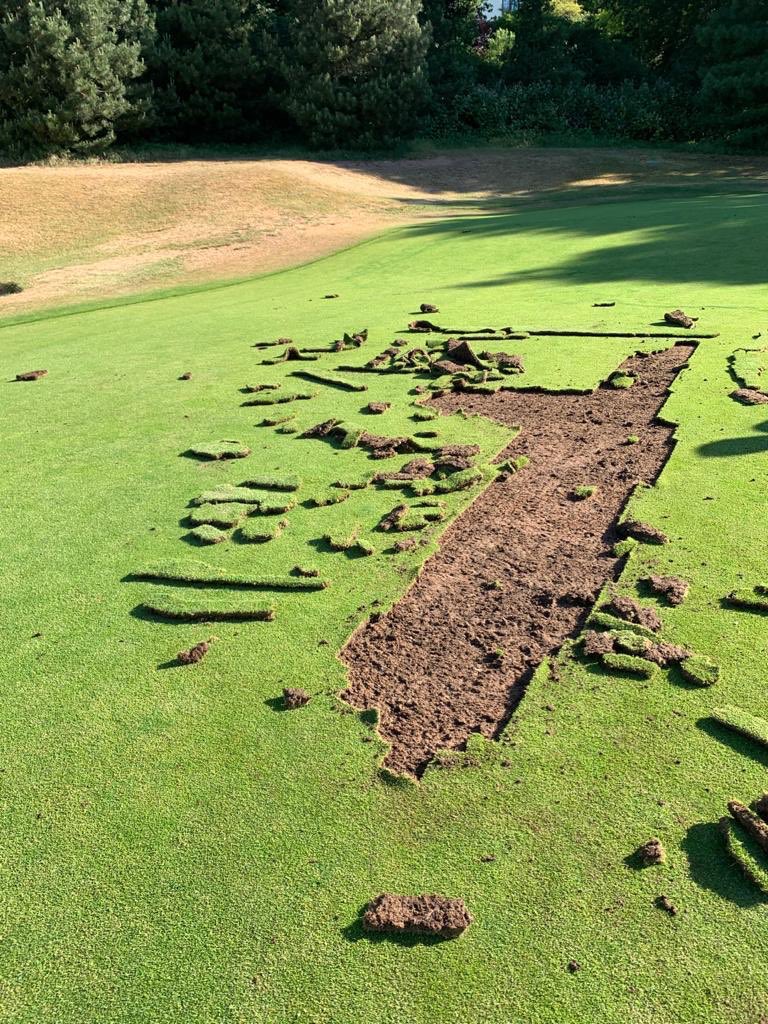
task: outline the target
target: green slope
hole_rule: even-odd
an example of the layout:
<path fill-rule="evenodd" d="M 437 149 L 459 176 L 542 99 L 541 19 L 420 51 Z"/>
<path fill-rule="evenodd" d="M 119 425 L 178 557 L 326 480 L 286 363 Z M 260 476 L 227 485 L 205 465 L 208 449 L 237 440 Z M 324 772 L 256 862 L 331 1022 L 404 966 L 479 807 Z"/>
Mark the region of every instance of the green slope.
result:
<path fill-rule="evenodd" d="M 731 402 L 728 357 L 767 327 L 768 196 L 678 193 L 665 198 L 587 205 L 579 195 L 545 208 L 453 220 L 393 233 L 310 266 L 234 286 L 0 328 L 0 390 L 5 454 L 0 493 L 0 614 L 5 642 L 0 670 L 0 922 L 0 1021 L 93 1024 L 140 1022 L 311 1024 L 481 1024 L 753 1022 L 767 1012 L 768 909 L 728 857 L 716 823 L 733 795 L 745 799 L 765 789 L 766 754 L 745 738 L 728 737 L 707 721 L 711 707 L 733 703 L 764 717 L 768 619 L 719 604 L 729 591 L 768 581 L 765 412 Z M 370 357 L 391 342 L 423 300 L 441 305 L 440 323 L 638 330 L 680 305 L 721 337 L 702 343 L 664 411 L 680 424 L 677 447 L 657 487 L 637 501 L 636 514 L 664 528 L 673 543 L 640 551 L 627 565 L 626 585 L 654 570 L 691 580 L 689 601 L 663 613 L 667 636 L 717 660 L 723 678 L 707 691 L 660 673 L 651 683 L 607 676 L 565 659 L 559 683 L 540 672 L 500 746 L 477 769 L 430 771 L 420 785 L 387 782 L 376 770 L 383 751 L 366 724 L 336 700 L 345 678 L 336 654 L 358 622 L 399 597 L 446 524 L 438 526 L 420 555 L 387 555 L 388 537 L 371 531 L 398 493 L 362 489 L 341 505 L 291 511 L 289 530 L 263 546 L 229 542 L 201 550 L 185 544 L 187 504 L 202 491 L 266 474 L 300 476 L 299 502 L 344 479 L 384 468 L 361 453 L 256 427 L 265 410 L 240 406 L 244 384 L 282 380 L 294 366 L 261 367 L 253 342 L 283 336 L 314 346 L 368 326 L 366 349 L 323 358 L 320 370 Z M 154 621 L 135 610 L 153 584 L 123 580 L 140 566 L 187 556 L 238 573 L 285 575 L 295 565 L 315 564 L 332 585 L 317 593 L 270 593 L 275 621 L 207 626 Z M 477 920 L 460 941 L 436 945 L 363 939 L 355 923 L 361 904 L 384 889 L 464 896 Z M 524 356 L 526 386 L 591 388 L 639 346 L 630 340 L 532 338 L 503 346 Z M 332 415 L 389 435 L 419 431 L 402 377 L 371 378 L 366 395 L 322 388 L 318 398 L 290 404 L 301 430 Z M 437 421 L 441 441 L 479 442 L 488 457 L 505 445 L 510 432 L 484 421 L 454 417 Z M 253 454 L 232 464 L 179 457 L 200 438 L 241 438 Z M 350 558 L 311 542 L 359 524 L 378 549 L 372 557 Z M 652 834 L 668 849 L 666 865 L 637 872 L 624 859 Z M 164 668 L 176 653 L 214 632 L 220 638 L 204 661 L 190 669 Z M 286 685 L 303 686 L 316 697 L 300 711 L 279 713 L 271 703 Z M 50 376 L 34 384 L 4 384 L 19 371 L 42 367 Z M 360 414 L 370 399 L 393 403 L 383 417 Z M 673 919 L 653 907 L 662 892 L 681 909 Z M 447 498 L 452 517 L 473 498 L 463 491 Z"/>

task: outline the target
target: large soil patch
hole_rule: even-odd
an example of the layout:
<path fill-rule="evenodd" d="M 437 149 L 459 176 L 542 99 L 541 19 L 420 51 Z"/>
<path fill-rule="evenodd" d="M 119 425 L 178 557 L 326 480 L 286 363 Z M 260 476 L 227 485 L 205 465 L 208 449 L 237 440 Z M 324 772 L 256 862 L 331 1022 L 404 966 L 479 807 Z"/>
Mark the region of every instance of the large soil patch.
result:
<path fill-rule="evenodd" d="M 501 458 L 529 455 L 529 468 L 493 483 L 447 531 L 440 550 L 428 562 L 407 595 L 386 616 L 359 629 L 341 655 L 349 669 L 349 684 L 344 696 L 355 708 L 379 708 L 381 735 L 392 745 L 385 764 L 395 771 L 420 775 L 438 750 L 462 748 L 471 732 L 495 738 L 515 709 L 535 668 L 577 631 L 602 586 L 617 575 L 620 563 L 613 553 L 618 517 L 637 483 L 655 481 L 671 451 L 673 429 L 655 421 L 672 381 L 693 353 L 693 346 L 679 345 L 659 354 L 628 359 L 622 366 L 637 375 L 635 386 L 622 391 L 606 386 L 587 396 L 503 391 L 491 396 L 453 394 L 434 403 L 446 414 L 461 409 L 521 427 L 521 432 Z M 576 501 L 573 489 L 586 485 L 598 487 L 593 497 Z"/>

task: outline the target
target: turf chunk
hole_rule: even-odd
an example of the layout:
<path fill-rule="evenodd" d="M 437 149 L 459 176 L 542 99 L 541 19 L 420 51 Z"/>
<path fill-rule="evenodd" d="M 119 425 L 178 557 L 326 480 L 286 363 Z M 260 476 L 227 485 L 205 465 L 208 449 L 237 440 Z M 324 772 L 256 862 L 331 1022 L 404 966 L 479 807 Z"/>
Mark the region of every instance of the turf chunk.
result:
<path fill-rule="evenodd" d="M 755 586 L 752 591 L 744 589 L 735 591 L 728 595 L 727 599 L 728 603 L 737 607 L 761 611 L 768 611 L 768 588 L 761 586 Z"/>
<path fill-rule="evenodd" d="M 732 817 L 723 817 L 719 823 L 725 839 L 727 851 L 749 880 L 759 887 L 768 896 L 768 866 L 765 853 L 755 839 L 739 826 Z"/>
<path fill-rule="evenodd" d="M 196 592 L 191 594 L 176 588 L 167 590 L 156 590 L 141 603 L 140 607 L 145 611 L 165 618 L 183 621 L 208 622 L 219 621 L 272 621 L 275 616 L 274 605 L 258 603 L 232 592 L 223 593 L 213 591 L 204 593 Z"/>
<path fill-rule="evenodd" d="M 735 705 L 726 705 L 719 707 L 713 708 L 711 712 L 713 718 L 720 723 L 735 731 L 740 733 L 761 744 L 768 746 L 768 720 L 754 715 Z"/>
<path fill-rule="evenodd" d="M 241 404 L 244 406 L 264 406 L 280 404 L 285 404 L 296 401 L 314 399 L 318 392 L 308 391 L 301 392 L 283 392 L 273 395 L 258 395 L 254 398 L 248 399 Z"/>
<path fill-rule="evenodd" d="M 192 529 L 189 535 L 200 543 L 213 545 L 225 542 L 228 538 L 228 533 L 215 526 L 208 524 L 203 524 Z"/>
<path fill-rule="evenodd" d="M 337 375 L 305 370 L 299 371 L 294 371 L 291 376 L 296 377 L 342 390 L 352 392 L 364 392 L 368 390 L 367 384 L 351 381 Z"/>
<path fill-rule="evenodd" d="M 250 517 L 241 527 L 238 534 L 239 539 L 248 543 L 265 543 L 278 538 L 288 526 L 287 520 L 282 520 L 274 524 L 269 523 L 256 517 Z"/>
<path fill-rule="evenodd" d="M 225 439 L 225 440 L 206 442 L 193 445 L 187 450 L 190 455 L 203 459 L 216 460 L 244 458 L 251 454 L 251 450 L 240 441 L 236 440 Z"/>
<path fill-rule="evenodd" d="M 755 840 L 763 852 L 768 852 L 768 825 L 757 815 L 751 811 L 742 802 L 732 799 L 728 804 L 728 809 L 735 820 L 741 825 L 745 832 Z"/>
<path fill-rule="evenodd" d="M 320 579 L 307 580 L 289 576 L 241 574 L 218 568 L 201 561 L 189 559 L 160 561 L 135 571 L 132 575 L 135 579 L 162 580 L 201 585 L 281 590 L 317 590 L 327 588 L 328 582 Z"/>
<path fill-rule="evenodd" d="M 602 656 L 602 662 L 606 667 L 619 672 L 649 679 L 657 673 L 657 665 L 643 658 L 628 654 L 607 653 Z"/>
<path fill-rule="evenodd" d="M 656 639 L 655 635 L 652 631 L 637 623 L 629 622 L 603 611 L 595 611 L 589 617 L 587 621 L 587 626 L 593 629 L 600 630 L 623 631 L 629 630 L 647 638 L 652 640 Z"/>
<path fill-rule="evenodd" d="M 199 506 L 210 503 L 236 503 L 258 505 L 264 496 L 247 487 L 239 487 L 229 484 L 222 484 L 215 488 L 204 492 L 192 501 L 192 505 Z"/>
<path fill-rule="evenodd" d="M 221 528 L 231 528 L 237 525 L 243 517 L 243 509 L 232 504 L 216 504 L 208 503 L 191 509 L 188 518 L 190 523 L 194 526 L 209 525 Z"/>
<path fill-rule="evenodd" d="M 686 680 L 699 686 L 708 687 L 713 685 L 719 680 L 720 670 L 718 666 L 703 656 L 694 654 L 680 662 L 680 670 Z"/>
<path fill-rule="evenodd" d="M 458 937 L 472 922 L 473 918 L 462 899 L 452 899 L 434 894 L 426 894 L 415 896 L 405 896 L 385 892 L 368 904 L 363 916 L 363 928 L 369 931 L 388 931 L 424 934 L 448 938 Z"/>
<path fill-rule="evenodd" d="M 299 489 L 301 485 L 301 481 L 299 477 L 292 475 L 281 476 L 279 477 L 268 475 L 261 475 L 242 482 L 241 486 L 244 487 L 283 492 L 293 492 Z"/>

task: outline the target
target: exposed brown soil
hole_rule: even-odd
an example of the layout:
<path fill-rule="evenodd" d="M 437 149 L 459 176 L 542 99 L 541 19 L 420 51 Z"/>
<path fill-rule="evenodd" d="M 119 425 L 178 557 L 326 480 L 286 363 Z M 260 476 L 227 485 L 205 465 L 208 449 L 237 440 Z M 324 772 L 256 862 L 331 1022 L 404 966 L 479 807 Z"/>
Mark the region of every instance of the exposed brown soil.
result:
<path fill-rule="evenodd" d="M 195 645 L 190 649 L 179 652 L 177 656 L 178 663 L 185 665 L 195 664 L 201 661 L 209 651 L 210 647 L 210 641 L 204 641 Z"/>
<path fill-rule="evenodd" d="M 293 710 L 305 706 L 311 700 L 311 696 L 305 691 L 299 688 L 284 688 L 282 697 L 283 707 L 288 710 Z"/>
<path fill-rule="evenodd" d="M 495 738 L 519 702 L 535 667 L 579 629 L 587 611 L 572 595 L 595 595 L 608 580 L 615 579 L 621 562 L 613 555 L 617 519 L 638 481 L 653 483 L 672 449 L 672 428 L 654 421 L 672 381 L 691 356 L 694 346 L 680 345 L 649 357 L 628 359 L 623 368 L 637 374 L 635 387 L 621 391 L 603 387 L 588 395 L 500 392 L 490 396 L 449 394 L 434 401 L 440 411 L 488 415 L 508 425 L 520 425 L 521 433 L 499 458 L 530 456 L 527 472 L 500 476 L 446 532 L 440 551 L 431 558 L 406 596 L 386 615 L 356 631 L 341 656 L 349 669 L 349 685 L 343 696 L 356 708 L 379 708 L 381 735 L 392 745 L 385 763 L 392 770 L 420 775 L 438 750 L 461 748 L 472 732 Z M 599 489 L 590 502 L 571 502 L 569 493 L 586 479 L 594 481 Z M 629 432 L 639 435 L 640 444 L 625 444 Z M 487 587 L 487 580 L 500 580 L 501 588 Z"/>
<path fill-rule="evenodd" d="M 473 918 L 462 899 L 453 899 L 433 894 L 408 896 L 386 893 L 375 898 L 367 907 L 363 916 L 363 926 L 366 930 L 424 934 L 449 938 L 458 936 L 472 923 Z"/>
<path fill-rule="evenodd" d="M 637 853 L 639 858 L 646 867 L 663 863 L 665 859 L 665 853 L 664 848 L 659 838 L 653 837 L 639 847 Z"/>
<path fill-rule="evenodd" d="M 729 397 L 745 405 L 751 405 L 768 404 L 768 395 L 756 389 L 744 388 L 740 388 L 733 391 Z"/>
<path fill-rule="evenodd" d="M 670 605 L 677 606 L 681 605 L 685 600 L 688 594 L 689 588 L 688 582 L 678 577 L 668 576 L 651 576 L 645 581 L 652 590 L 657 594 L 665 598 Z"/>
<path fill-rule="evenodd" d="M 15 380 L 20 382 L 37 380 L 47 375 L 48 371 L 45 369 L 39 369 L 41 370 L 26 371 L 16 375 Z"/>
<path fill-rule="evenodd" d="M 696 321 L 680 309 L 665 313 L 664 321 L 671 326 L 680 327 L 685 329 L 689 329 L 693 327 Z"/>
<path fill-rule="evenodd" d="M 605 606 L 605 610 L 612 614 L 629 622 L 638 624 L 654 632 L 660 631 L 663 625 L 662 620 L 654 608 L 642 605 L 634 599 L 625 595 L 614 595 Z"/>

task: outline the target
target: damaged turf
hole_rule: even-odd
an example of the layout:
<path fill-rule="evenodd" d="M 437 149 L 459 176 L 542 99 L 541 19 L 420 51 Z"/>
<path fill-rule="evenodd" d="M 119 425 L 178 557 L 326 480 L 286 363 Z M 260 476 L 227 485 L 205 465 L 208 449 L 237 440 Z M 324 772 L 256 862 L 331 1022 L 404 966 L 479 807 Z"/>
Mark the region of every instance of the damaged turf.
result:
<path fill-rule="evenodd" d="M 380 734 L 391 746 L 385 764 L 394 771 L 421 775 L 437 750 L 461 749 L 472 732 L 495 738 L 517 706 L 536 667 L 582 625 L 585 607 L 557 597 L 578 589 L 595 594 L 620 571 L 621 561 L 612 553 L 618 534 L 617 521 L 638 480 L 653 483 L 671 451 L 673 428 L 655 421 L 671 384 L 694 350 L 680 345 L 648 357 L 628 359 L 622 368 L 635 374 L 635 386 L 624 391 L 602 387 L 588 396 L 506 391 L 489 396 L 449 394 L 435 402 L 442 413 L 483 414 L 522 430 L 501 458 L 532 457 L 527 471 L 499 477 L 445 533 L 440 550 L 430 559 L 407 595 L 388 613 L 357 631 L 342 654 L 350 679 L 344 697 L 358 709 L 379 708 Z M 594 480 L 600 491 L 588 502 L 573 502 L 568 495 L 586 479 Z M 501 649 L 506 653 L 501 663 L 489 671 L 486 652 Z M 617 630 L 643 628 L 605 614 Z M 626 445 L 629 430 L 643 438 L 641 444 Z M 499 578 L 503 588 L 487 589 L 482 582 Z"/>
<path fill-rule="evenodd" d="M 457 937 L 472 923 L 473 917 L 462 899 L 453 899 L 433 894 L 413 896 L 384 893 L 373 900 L 367 907 L 363 916 L 363 928 L 368 931 L 410 933 L 449 938 Z"/>

